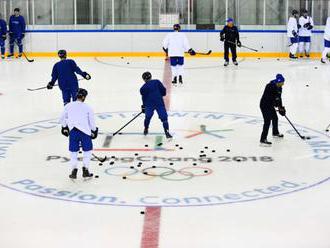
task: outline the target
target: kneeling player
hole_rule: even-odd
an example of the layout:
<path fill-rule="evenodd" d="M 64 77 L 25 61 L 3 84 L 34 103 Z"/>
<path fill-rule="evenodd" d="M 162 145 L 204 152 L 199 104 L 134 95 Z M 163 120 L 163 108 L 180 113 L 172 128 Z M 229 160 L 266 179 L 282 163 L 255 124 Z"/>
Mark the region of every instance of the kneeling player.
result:
<path fill-rule="evenodd" d="M 264 120 L 263 130 L 261 136 L 260 140 L 261 144 L 266 145 L 271 145 L 272 143 L 267 140 L 268 132 L 271 121 L 273 126 L 273 137 L 283 138 L 285 136 L 279 133 L 278 126 L 278 119 L 275 107 L 277 107 L 279 112 L 282 116 L 285 116 L 286 112 L 285 108 L 282 104 L 281 93 L 282 95 L 282 87 L 284 84 L 285 79 L 281 74 L 277 74 L 275 79 L 266 85 L 263 95 L 260 102 L 260 107 Z"/>
<path fill-rule="evenodd" d="M 76 179 L 78 170 L 78 152 L 81 146 L 84 152 L 83 157 L 83 166 L 82 168 L 83 172 L 82 176 L 85 178 L 93 177 L 93 174 L 89 172 L 89 163 L 91 159 L 93 147 L 92 140 L 93 139 L 97 138 L 98 133 L 98 129 L 95 124 L 94 114 L 91 108 L 86 104 L 84 102 L 88 94 L 88 92 L 84 89 L 79 89 L 77 95 L 77 101 L 67 104 L 61 117 L 60 122 L 62 126 L 62 131 L 61 131 L 64 136 L 69 137 L 69 150 L 71 153 L 71 161 L 72 171 L 69 177 L 72 179 Z"/>
<path fill-rule="evenodd" d="M 163 98 L 166 94 L 166 89 L 160 81 L 152 78 L 151 72 L 146 72 L 141 76 L 145 82 L 143 86 L 141 87 L 140 92 L 142 96 L 143 105 L 142 106 L 142 112 L 145 113 L 144 130 L 144 135 L 147 135 L 148 133 L 150 122 L 155 110 L 157 111 L 159 117 L 163 124 L 164 131 L 167 138 L 173 138 L 169 132 L 169 128 L 168 117 Z"/>
<path fill-rule="evenodd" d="M 87 72 L 83 72 L 77 65 L 73 59 L 67 59 L 67 51 L 63 50 L 58 51 L 58 55 L 61 60 L 54 65 L 52 72 L 52 77 L 51 82 L 48 82 L 47 89 L 52 89 L 56 81 L 58 80 L 58 85 L 62 92 L 62 96 L 64 105 L 68 104 L 71 100 L 75 102 L 77 94 L 79 88 L 78 81 L 77 77 L 75 73 L 79 74 L 87 80 L 91 80 L 91 76 Z"/>

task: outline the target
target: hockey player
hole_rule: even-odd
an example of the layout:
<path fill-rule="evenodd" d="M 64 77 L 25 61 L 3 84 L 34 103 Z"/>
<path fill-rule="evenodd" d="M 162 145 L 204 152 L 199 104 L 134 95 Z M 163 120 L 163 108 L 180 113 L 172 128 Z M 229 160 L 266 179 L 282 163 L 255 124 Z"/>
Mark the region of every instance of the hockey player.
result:
<path fill-rule="evenodd" d="M 74 60 L 67 59 L 67 54 L 66 50 L 58 50 L 58 54 L 60 61 L 55 64 L 52 71 L 52 77 L 51 81 L 47 84 L 47 89 L 52 89 L 56 81 L 58 80 L 58 85 L 62 92 L 62 96 L 64 105 L 68 104 L 71 100 L 75 102 L 76 98 L 79 86 L 78 85 L 78 81 L 77 77 L 75 73 L 79 74 L 87 80 L 91 80 L 91 76 L 87 72 L 83 72 L 77 65 Z"/>
<path fill-rule="evenodd" d="M 310 57 L 310 51 L 311 39 L 312 31 L 314 24 L 312 17 L 309 16 L 307 10 L 303 10 L 302 12 L 302 16 L 299 19 L 299 25 L 298 23 L 299 31 L 299 51 L 301 59 L 304 55 L 303 55 L 304 53 L 306 57 Z"/>
<path fill-rule="evenodd" d="M 165 38 L 163 42 L 163 49 L 166 53 L 166 57 L 170 57 L 170 61 L 172 74 L 172 83 L 176 85 L 177 84 L 177 80 L 179 80 L 179 83 L 183 84 L 183 77 L 184 71 L 183 67 L 184 63 L 184 54 L 187 50 L 189 54 L 193 56 L 197 53 L 191 48 L 187 38 L 185 34 L 181 32 L 180 33 L 181 27 L 178 23 L 173 26 L 174 32 L 168 34 Z"/>
<path fill-rule="evenodd" d="M 6 21 L 0 18 L 0 41 L 1 57 L 3 59 L 5 59 L 5 41 L 7 37 L 7 26 Z"/>
<path fill-rule="evenodd" d="M 298 41 L 299 37 L 298 32 L 298 25 L 297 20 L 298 16 L 298 12 L 297 10 L 293 10 L 292 12 L 292 16 L 289 19 L 287 26 L 287 35 L 289 38 L 291 43 L 290 46 L 290 51 L 289 58 L 293 59 L 297 59 L 296 55 L 298 47 Z"/>
<path fill-rule="evenodd" d="M 285 108 L 282 104 L 281 93 L 282 95 L 282 87 L 284 84 L 285 79 L 281 74 L 277 74 L 275 79 L 266 85 L 263 95 L 260 102 L 260 107 L 264 120 L 263 130 L 261 136 L 260 141 L 262 145 L 271 145 L 272 143 L 267 140 L 268 132 L 271 121 L 273 128 L 272 127 L 273 137 L 282 138 L 285 136 L 279 133 L 278 126 L 278 119 L 275 107 L 277 107 L 279 112 L 282 116 L 285 116 L 286 112 Z"/>
<path fill-rule="evenodd" d="M 321 63 L 326 63 L 326 59 L 329 57 L 330 47 L 330 17 L 328 17 L 326 23 L 326 25 L 324 33 L 324 49 L 322 53 Z"/>
<path fill-rule="evenodd" d="M 24 17 L 20 15 L 20 9 L 15 7 L 14 11 L 14 15 L 11 16 L 9 20 L 9 34 L 10 52 L 8 56 L 9 57 L 13 57 L 14 55 L 14 47 L 15 43 L 16 43 L 19 49 L 19 53 L 18 57 L 22 56 L 23 49 L 23 45 L 22 41 L 25 37 L 26 25 Z"/>
<path fill-rule="evenodd" d="M 156 79 L 152 79 L 152 76 L 150 72 L 143 72 L 142 78 L 145 82 L 143 86 L 141 87 L 140 92 L 142 96 L 142 101 L 143 103 L 142 108 L 142 112 L 145 113 L 144 128 L 144 135 L 148 135 L 149 126 L 155 110 L 157 111 L 160 120 L 162 121 L 165 134 L 168 139 L 173 138 L 169 132 L 169 128 L 168 117 L 163 98 L 166 94 L 166 89 L 160 81 Z"/>
<path fill-rule="evenodd" d="M 234 21 L 232 18 L 228 18 L 230 19 L 227 19 L 227 23 L 224 27 L 222 31 L 220 33 L 220 41 L 224 42 L 224 57 L 225 61 L 224 66 L 228 66 L 229 64 L 229 48 L 231 51 L 233 64 L 237 66 L 238 65 L 237 58 L 236 45 L 241 48 L 241 45 L 238 28 L 234 25 Z"/>
<path fill-rule="evenodd" d="M 83 168 L 82 166 L 83 175 L 82 173 L 83 178 L 89 178 L 93 176 L 93 174 L 89 172 L 89 164 L 92 156 L 92 152 L 93 148 L 92 139 L 96 139 L 98 135 L 98 129 L 95 124 L 94 115 L 93 110 L 85 103 L 84 103 L 88 93 L 85 89 L 79 88 L 77 95 L 77 101 L 69 103 L 65 107 L 60 119 L 60 122 L 62 126 L 61 132 L 64 136 L 69 137 L 69 150 L 71 154 L 71 158 L 70 162 L 72 167 L 72 171 L 69 177 L 72 179 L 76 179 L 78 170 L 78 152 L 81 147 L 84 152 L 83 157 Z"/>

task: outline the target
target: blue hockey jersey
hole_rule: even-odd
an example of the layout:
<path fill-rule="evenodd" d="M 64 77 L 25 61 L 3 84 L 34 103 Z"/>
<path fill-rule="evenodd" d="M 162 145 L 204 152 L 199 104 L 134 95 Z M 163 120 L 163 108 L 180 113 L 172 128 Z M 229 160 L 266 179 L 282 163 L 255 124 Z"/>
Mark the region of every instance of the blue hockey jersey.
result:
<path fill-rule="evenodd" d="M 5 35 L 6 35 L 7 31 L 7 26 L 6 22 L 2 19 L 0 19 L 0 36 Z"/>
<path fill-rule="evenodd" d="M 58 79 L 58 84 L 60 89 L 62 90 L 73 89 L 77 89 L 79 88 L 78 84 L 78 80 L 76 75 L 75 73 L 79 74 L 79 75 L 83 76 L 85 74 L 81 70 L 77 65 L 74 60 L 70 59 L 65 59 L 56 63 L 53 68 L 52 73 L 52 78 L 51 82 L 54 84 Z"/>
<path fill-rule="evenodd" d="M 20 36 L 25 33 L 26 29 L 26 25 L 24 17 L 20 15 L 16 17 L 15 15 L 12 15 L 9 20 L 9 32 L 13 33 L 15 37 Z"/>
<path fill-rule="evenodd" d="M 146 107 L 153 107 L 160 106 L 164 105 L 164 102 L 163 97 L 166 96 L 166 89 L 163 85 L 159 80 L 149 80 L 141 87 L 140 92 L 142 96 L 143 105 Z"/>

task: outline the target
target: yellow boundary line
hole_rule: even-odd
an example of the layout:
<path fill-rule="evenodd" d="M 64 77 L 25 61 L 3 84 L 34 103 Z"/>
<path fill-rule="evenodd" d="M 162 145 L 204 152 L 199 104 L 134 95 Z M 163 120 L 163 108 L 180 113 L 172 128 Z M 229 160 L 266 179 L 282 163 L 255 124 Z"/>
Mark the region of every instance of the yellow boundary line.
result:
<path fill-rule="evenodd" d="M 164 57 L 164 52 L 70 52 L 67 56 L 74 57 L 149 57 Z M 271 58 L 288 57 L 288 53 L 278 52 L 242 52 L 237 55 L 241 57 L 250 57 Z M 57 57 L 57 52 L 28 52 L 27 55 L 33 57 Z M 195 57 L 223 57 L 223 52 L 215 52 L 210 55 L 204 56 L 206 55 L 198 55 Z M 321 53 L 311 53 L 311 58 L 320 58 Z"/>

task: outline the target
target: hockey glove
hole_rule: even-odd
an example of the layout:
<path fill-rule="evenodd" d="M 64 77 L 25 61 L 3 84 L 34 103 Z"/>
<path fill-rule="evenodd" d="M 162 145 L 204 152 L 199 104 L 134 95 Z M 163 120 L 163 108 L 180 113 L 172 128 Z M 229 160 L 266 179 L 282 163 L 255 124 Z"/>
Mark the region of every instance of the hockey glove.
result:
<path fill-rule="evenodd" d="M 301 27 L 301 25 L 299 24 L 297 24 L 298 29 L 302 28 Z"/>
<path fill-rule="evenodd" d="M 7 37 L 4 33 L 4 35 L 2 35 L 2 39 L 4 42 L 7 38 Z"/>
<path fill-rule="evenodd" d="M 188 50 L 188 52 L 191 56 L 195 56 L 196 54 L 196 53 L 192 48 Z"/>
<path fill-rule="evenodd" d="M 239 47 L 243 46 L 242 45 L 240 41 L 237 41 L 237 46 Z"/>
<path fill-rule="evenodd" d="M 144 113 L 145 113 L 145 106 L 143 105 L 141 105 L 141 112 Z"/>
<path fill-rule="evenodd" d="M 86 80 L 90 80 L 91 78 L 91 77 L 87 72 L 83 72 L 83 75 L 82 75 Z"/>
<path fill-rule="evenodd" d="M 25 33 L 22 33 L 21 35 L 21 39 L 24 39 L 25 35 Z"/>
<path fill-rule="evenodd" d="M 50 81 L 47 85 L 47 89 L 49 90 L 53 89 L 54 84 L 51 82 Z"/>
<path fill-rule="evenodd" d="M 98 128 L 95 128 L 97 129 L 93 131 L 92 129 L 91 133 L 91 137 L 92 139 L 96 139 L 98 136 Z"/>
<path fill-rule="evenodd" d="M 225 41 L 225 37 L 224 36 L 220 36 L 220 41 L 223 42 Z"/>
<path fill-rule="evenodd" d="M 62 127 L 61 131 L 62 135 L 65 135 L 63 136 L 67 137 L 69 136 L 69 132 L 70 132 L 69 128 L 66 126 L 67 127 Z"/>
<path fill-rule="evenodd" d="M 296 39 L 298 37 L 298 33 L 297 32 L 293 30 L 292 33 L 292 34 Z"/>
<path fill-rule="evenodd" d="M 307 29 L 309 30 L 313 29 L 313 26 L 311 25 L 309 25 Z"/>
<path fill-rule="evenodd" d="M 286 114 L 286 110 L 284 106 L 278 108 L 279 113 L 281 116 L 285 116 Z"/>

